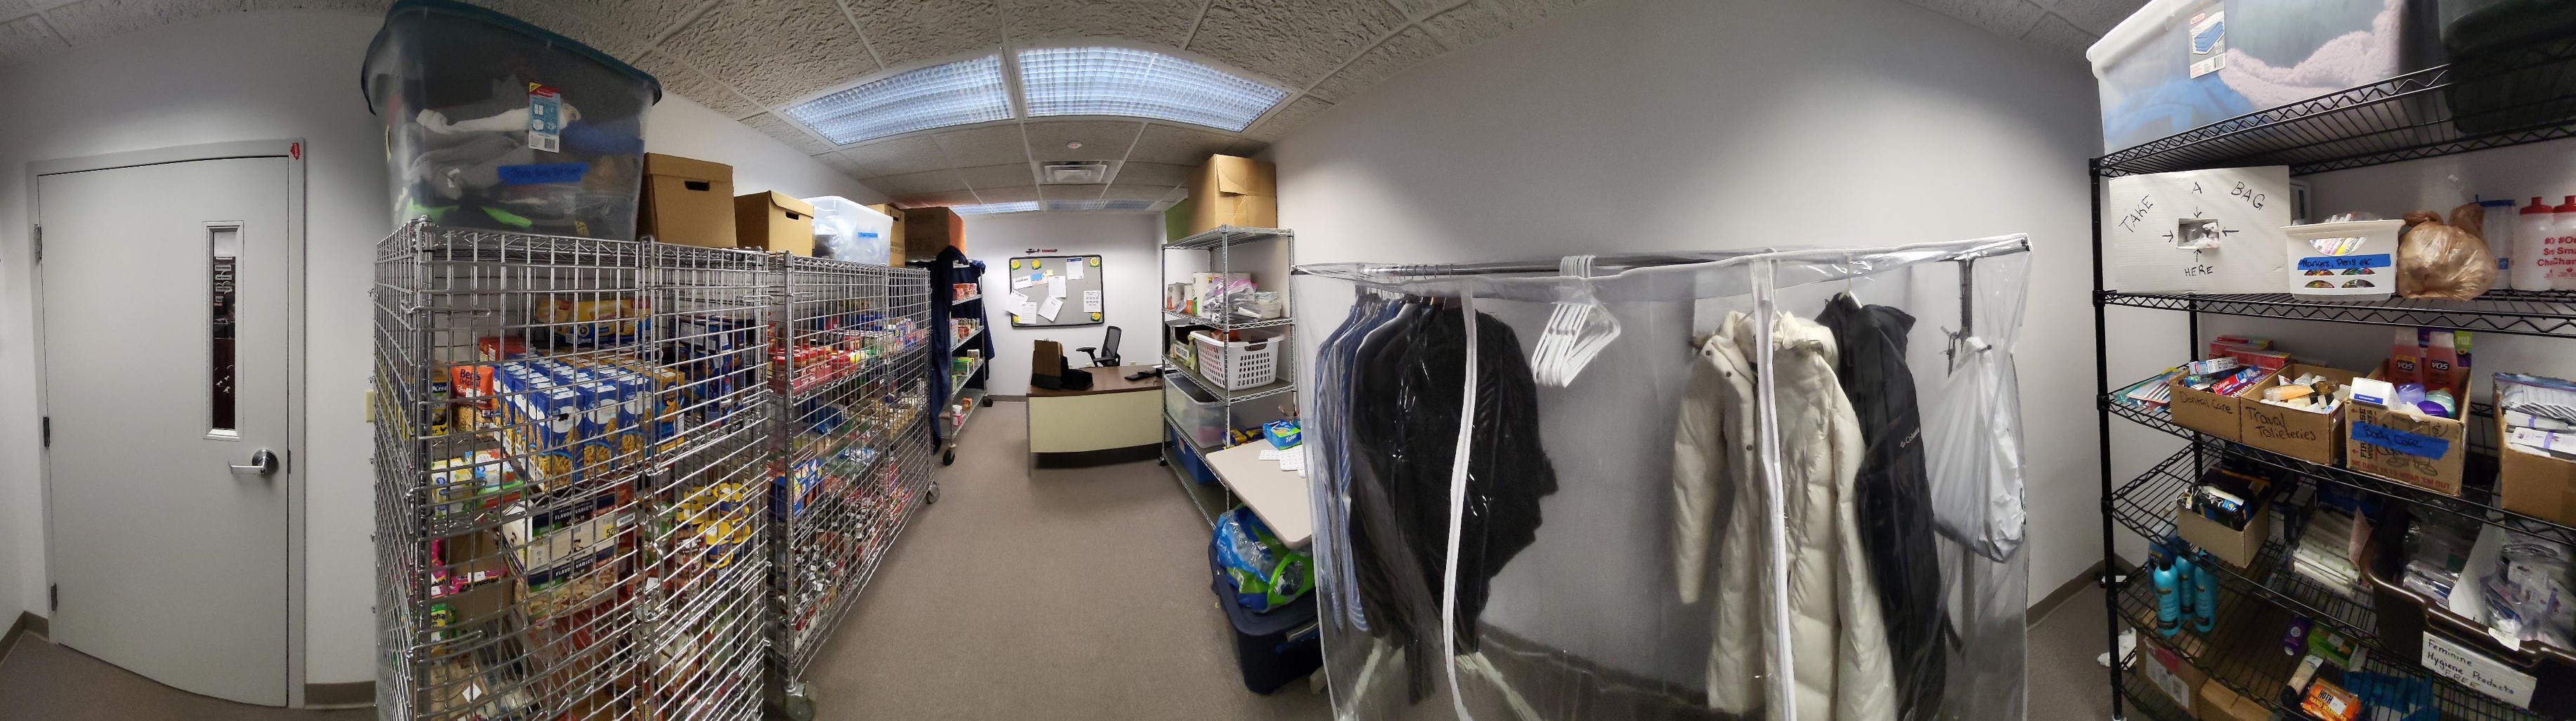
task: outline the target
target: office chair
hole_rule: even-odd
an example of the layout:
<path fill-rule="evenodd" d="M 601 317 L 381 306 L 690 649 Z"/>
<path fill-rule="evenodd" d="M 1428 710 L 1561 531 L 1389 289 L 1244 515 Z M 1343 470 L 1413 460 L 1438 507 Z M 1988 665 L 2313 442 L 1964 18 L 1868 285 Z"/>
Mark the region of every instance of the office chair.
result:
<path fill-rule="evenodd" d="M 1109 325 L 1106 330 L 1103 342 L 1100 347 L 1089 347 L 1077 348 L 1077 352 L 1083 352 L 1091 357 L 1091 367 L 1114 367 L 1121 364 L 1121 359 L 1117 354 L 1122 335 L 1121 328 Z"/>

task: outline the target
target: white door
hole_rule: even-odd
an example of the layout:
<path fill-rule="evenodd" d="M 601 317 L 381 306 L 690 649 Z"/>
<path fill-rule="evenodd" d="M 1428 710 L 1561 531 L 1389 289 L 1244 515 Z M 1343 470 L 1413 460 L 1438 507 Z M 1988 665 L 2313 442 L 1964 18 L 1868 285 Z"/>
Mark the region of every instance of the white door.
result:
<path fill-rule="evenodd" d="M 50 631 L 57 642 L 182 690 L 247 703 L 282 706 L 288 699 L 287 332 L 288 160 L 281 156 L 164 163 L 39 176 L 37 192 L 51 576 L 58 594 Z M 264 473 L 253 460 L 265 450 L 278 468 Z"/>

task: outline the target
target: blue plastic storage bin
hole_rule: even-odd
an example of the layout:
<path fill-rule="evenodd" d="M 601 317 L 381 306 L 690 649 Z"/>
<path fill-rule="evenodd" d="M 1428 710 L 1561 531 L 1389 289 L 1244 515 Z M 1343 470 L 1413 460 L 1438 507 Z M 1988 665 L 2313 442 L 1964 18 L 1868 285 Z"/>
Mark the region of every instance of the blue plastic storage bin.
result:
<path fill-rule="evenodd" d="M 2087 50 L 2099 91 L 2106 154 L 2223 121 L 2373 83 L 2442 63 L 2432 0 L 2152 0 Z"/>

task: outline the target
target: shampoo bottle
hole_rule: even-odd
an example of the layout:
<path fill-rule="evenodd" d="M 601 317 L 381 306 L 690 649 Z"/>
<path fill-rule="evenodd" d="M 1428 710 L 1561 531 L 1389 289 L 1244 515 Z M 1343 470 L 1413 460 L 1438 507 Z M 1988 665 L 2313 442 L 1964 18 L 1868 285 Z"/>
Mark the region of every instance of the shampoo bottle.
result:
<path fill-rule="evenodd" d="M 2194 630 L 2205 634 L 2214 628 L 2214 616 L 2217 604 L 2217 580 L 2213 571 L 2209 568 L 2210 560 L 2205 558 L 2193 566 L 2195 591 L 2197 595 L 2193 608 Z"/>
<path fill-rule="evenodd" d="M 2553 284 L 2546 274 L 2545 267 L 2539 264 L 2554 226 L 2554 209 L 2539 197 L 2532 197 L 2529 204 L 2519 209 L 2513 231 L 2513 261 L 2509 280 L 2513 288 L 2519 290 L 2550 290 Z"/>
<path fill-rule="evenodd" d="M 2193 572 L 2195 565 L 2192 555 L 2186 553 L 2175 555 L 2172 559 L 2176 584 L 2177 620 L 2189 619 L 2194 615 L 2197 593 L 2194 584 L 2196 577 Z"/>
<path fill-rule="evenodd" d="M 2465 394 L 2465 390 L 2458 385 L 2462 377 L 2457 367 L 2457 356 L 2454 344 L 2455 337 L 2448 331 L 2438 331 L 2431 334 L 2423 369 L 2424 384 L 2429 391 L 2449 391 L 2454 397 Z"/>
<path fill-rule="evenodd" d="M 2423 350 L 2417 345 L 2418 335 L 2415 328 L 2400 328 L 2395 331 L 2389 358 L 2389 383 L 2401 385 L 2410 383 L 2420 385 L 2424 382 L 2420 366 Z"/>
<path fill-rule="evenodd" d="M 2169 562 L 2157 563 L 2152 573 L 2152 581 L 2157 593 L 2157 631 L 2159 635 L 2169 637 L 2177 635 L 2180 629 L 2178 582 L 2173 565 Z"/>

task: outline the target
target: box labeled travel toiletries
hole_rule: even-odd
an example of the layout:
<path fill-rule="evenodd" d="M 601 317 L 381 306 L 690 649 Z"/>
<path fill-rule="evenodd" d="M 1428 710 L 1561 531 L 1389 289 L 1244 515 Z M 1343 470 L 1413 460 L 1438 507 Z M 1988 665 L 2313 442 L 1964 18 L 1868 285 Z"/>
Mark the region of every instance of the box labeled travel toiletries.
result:
<path fill-rule="evenodd" d="M 2285 382 L 2313 374 L 2323 376 L 2334 385 L 2348 385 L 2358 374 L 2336 369 L 2292 363 L 2278 373 L 2255 384 L 2240 400 L 2240 441 L 2246 445 L 2319 464 L 2333 465 L 2339 461 L 2342 451 L 2342 408 L 2320 413 L 2264 402 L 2265 392 Z"/>

